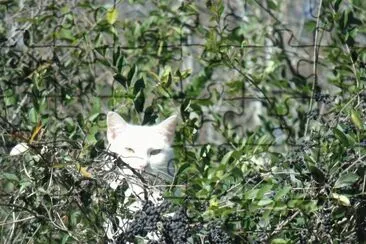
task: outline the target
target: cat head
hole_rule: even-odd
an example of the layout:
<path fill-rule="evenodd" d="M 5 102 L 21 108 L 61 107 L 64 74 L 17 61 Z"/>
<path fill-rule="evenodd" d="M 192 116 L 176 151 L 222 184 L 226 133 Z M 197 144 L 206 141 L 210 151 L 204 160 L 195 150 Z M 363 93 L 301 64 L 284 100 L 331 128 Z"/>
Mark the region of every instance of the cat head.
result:
<path fill-rule="evenodd" d="M 109 145 L 109 150 L 119 155 L 123 161 L 133 168 L 139 171 L 144 171 L 167 178 L 169 178 L 174 175 L 174 165 L 172 164 L 173 156 L 173 151 L 171 147 L 174 138 L 177 116 L 173 115 L 160 123 L 152 126 L 142 126 L 129 124 L 120 116 L 114 112 L 108 112 L 107 117 L 107 137 Z"/>

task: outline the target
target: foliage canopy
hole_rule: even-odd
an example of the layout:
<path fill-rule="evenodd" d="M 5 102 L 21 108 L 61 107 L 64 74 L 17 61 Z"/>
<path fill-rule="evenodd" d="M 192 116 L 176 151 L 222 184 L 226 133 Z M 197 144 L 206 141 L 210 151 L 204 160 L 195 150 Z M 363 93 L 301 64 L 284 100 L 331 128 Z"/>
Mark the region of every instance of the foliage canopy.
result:
<path fill-rule="evenodd" d="M 237 243 L 338 243 L 364 242 L 366 238 L 365 169 L 366 116 L 365 89 L 366 73 L 365 2 L 360 0 L 278 1 L 274 0 L 222 1 L 146 1 L 129 0 L 105 4 L 101 1 L 0 1 L 0 66 L 0 124 L 1 128 L 0 167 L 0 241 L 4 243 L 32 242 L 37 243 L 54 243 L 102 242 L 105 237 L 103 222 L 115 214 L 125 189 L 112 191 L 92 170 L 105 148 L 105 113 L 114 109 L 127 120 L 138 124 L 152 124 L 178 112 L 181 118 L 174 143 L 177 174 L 174 184 L 164 195 L 172 204 L 185 206 L 191 226 L 217 224 Z M 27 143 L 29 151 L 16 156 L 9 156 L 10 149 L 22 142 Z M 206 228 L 191 235 L 189 240 L 198 243 L 204 238 L 212 242 Z"/>

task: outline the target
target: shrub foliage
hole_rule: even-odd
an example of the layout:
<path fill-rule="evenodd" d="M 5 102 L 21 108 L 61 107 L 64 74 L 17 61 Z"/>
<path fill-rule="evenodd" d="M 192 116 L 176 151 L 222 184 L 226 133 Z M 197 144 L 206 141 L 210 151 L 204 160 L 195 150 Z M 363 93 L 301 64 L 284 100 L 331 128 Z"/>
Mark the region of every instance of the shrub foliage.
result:
<path fill-rule="evenodd" d="M 150 225 L 162 231 L 166 242 L 219 243 L 351 243 L 366 241 L 365 165 L 366 139 L 365 67 L 366 59 L 365 46 L 366 4 L 360 0 L 280 1 L 276 0 L 220 1 L 146 1 L 131 0 L 106 3 L 102 1 L 0 1 L 0 8 L 0 93 L 1 156 L 0 161 L 0 243 L 98 243 L 106 240 L 104 222 L 118 213 L 128 215 L 124 202 L 126 187 L 121 186 L 115 191 L 110 189 L 98 172 L 106 146 L 106 111 L 114 110 L 133 123 L 150 125 L 167 117 L 172 113 L 178 113 L 180 117 L 174 144 L 176 172 L 174 183 L 164 191 L 164 198 L 170 208 L 176 212 L 176 216 L 161 216 L 161 206 L 149 205 L 137 216 L 151 216 L 133 220 L 137 228 L 121 235 L 120 240 L 139 241 L 147 234 L 142 226 Z M 15 156 L 9 156 L 10 150 L 19 143 L 28 143 L 28 151 Z"/>

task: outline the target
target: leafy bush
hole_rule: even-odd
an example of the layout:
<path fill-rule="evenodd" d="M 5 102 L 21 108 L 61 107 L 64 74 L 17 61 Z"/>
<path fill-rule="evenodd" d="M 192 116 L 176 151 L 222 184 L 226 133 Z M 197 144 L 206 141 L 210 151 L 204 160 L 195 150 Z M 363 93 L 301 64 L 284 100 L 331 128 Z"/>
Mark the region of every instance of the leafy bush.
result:
<path fill-rule="evenodd" d="M 105 238 L 104 222 L 126 207 L 121 205 L 126 189 L 111 190 L 99 175 L 97 165 L 103 164 L 103 154 L 106 148 L 105 135 L 105 113 L 110 110 L 118 111 L 126 120 L 140 124 L 153 124 L 175 112 L 181 116 L 174 144 L 177 173 L 174 184 L 165 191 L 165 198 L 175 210 L 180 206 L 185 225 L 191 227 L 188 242 L 277 243 L 345 243 L 364 242 L 366 238 L 366 206 L 364 201 L 365 181 L 365 68 L 365 1 L 328 0 L 310 1 L 216 1 L 133 1 L 105 4 L 101 1 L 4 1 L 0 3 L 0 27 L 1 63 L 0 78 L 1 99 L 0 120 L 2 144 L 0 162 L 1 174 L 0 229 L 1 243 L 27 242 L 44 243 L 104 242 Z M 10 150 L 19 143 L 27 143 L 28 150 L 16 156 L 9 156 Z M 174 233 L 171 218 L 164 227 Z"/>

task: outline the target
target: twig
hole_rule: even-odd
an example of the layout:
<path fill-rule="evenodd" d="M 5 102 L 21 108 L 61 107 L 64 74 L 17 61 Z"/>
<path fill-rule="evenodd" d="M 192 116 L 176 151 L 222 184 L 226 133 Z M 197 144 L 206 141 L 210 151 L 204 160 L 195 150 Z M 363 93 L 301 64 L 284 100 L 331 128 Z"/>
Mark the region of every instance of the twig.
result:
<path fill-rule="evenodd" d="M 3 226 L 17 223 L 25 221 L 36 218 L 35 216 L 30 216 L 22 219 L 18 219 L 13 221 L 5 222 L 0 222 L 0 226 Z"/>
<path fill-rule="evenodd" d="M 15 212 L 12 212 L 13 221 L 12 222 L 11 232 L 10 233 L 7 241 L 9 241 L 4 243 L 6 244 L 9 242 L 10 243 L 14 234 L 15 226 L 15 220 L 16 222 L 15 217 Z"/>
<path fill-rule="evenodd" d="M 291 216 L 287 219 L 279 224 L 277 226 L 273 232 L 272 232 L 268 238 L 269 239 L 273 236 L 279 233 L 283 228 L 284 227 L 296 217 L 300 212 L 301 211 L 298 211 L 296 212 Z"/>
<path fill-rule="evenodd" d="M 318 41 L 319 28 L 320 16 L 322 5 L 322 0 L 319 1 L 317 19 L 316 24 L 314 41 L 313 64 L 313 69 L 314 79 L 312 85 L 312 92 L 310 97 L 310 101 L 308 109 L 308 113 L 310 113 L 313 107 L 314 99 L 315 88 L 317 83 L 318 76 L 317 75 L 317 70 L 318 56 L 319 48 L 317 43 Z M 310 117 L 308 117 L 306 122 L 305 127 L 304 137 L 308 136 L 307 135 L 309 125 L 310 121 Z"/>
<path fill-rule="evenodd" d="M 148 186 L 148 182 L 144 179 L 140 173 L 139 173 L 133 168 L 122 160 L 120 156 L 112 152 L 108 151 L 104 152 L 108 155 L 112 156 L 115 160 L 114 162 L 115 166 L 122 170 L 122 166 L 127 168 L 128 169 L 140 180 L 143 185 L 143 186 Z M 144 199 L 147 200 L 148 200 L 148 193 L 146 189 L 146 187 L 143 187 Z"/>
<path fill-rule="evenodd" d="M 356 160 L 349 166 L 343 171 L 346 172 L 351 168 L 357 163 L 361 161 L 366 158 L 366 155 L 364 155 L 360 157 Z"/>
<path fill-rule="evenodd" d="M 349 47 L 346 43 L 345 47 L 346 46 L 347 53 L 349 54 L 350 60 L 352 64 L 352 70 L 354 74 L 356 82 L 356 88 L 360 88 L 360 82 L 357 76 L 357 71 L 354 60 L 353 60 L 351 52 Z M 360 103 L 360 98 L 358 94 L 357 99 L 357 107 Z"/>
<path fill-rule="evenodd" d="M 28 97 L 28 94 L 26 93 L 19 105 L 14 113 L 12 117 L 9 121 L 10 123 L 13 122 L 19 113 L 21 109 L 24 105 Z"/>

